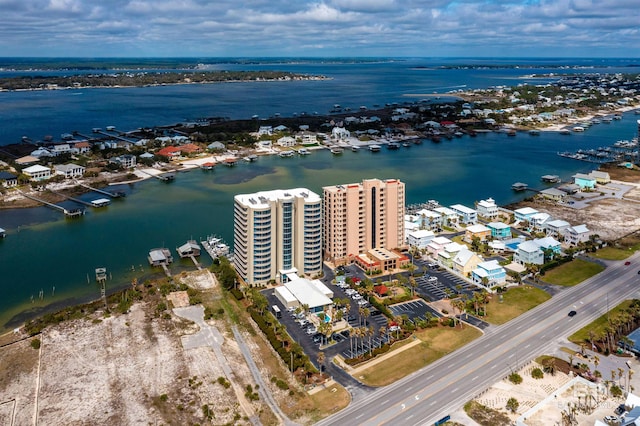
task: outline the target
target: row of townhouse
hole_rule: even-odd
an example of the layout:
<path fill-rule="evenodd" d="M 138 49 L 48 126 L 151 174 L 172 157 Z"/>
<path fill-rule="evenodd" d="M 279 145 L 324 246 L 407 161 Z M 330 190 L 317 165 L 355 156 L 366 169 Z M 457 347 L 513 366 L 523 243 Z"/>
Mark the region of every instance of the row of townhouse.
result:
<path fill-rule="evenodd" d="M 529 224 L 528 230 L 536 232 L 545 232 L 548 236 L 552 236 L 558 238 L 563 238 L 565 243 L 570 246 L 574 246 L 589 241 L 591 234 L 590 230 L 584 224 L 573 226 L 564 220 L 554 219 L 547 213 L 542 213 L 530 207 L 526 207 L 514 211 L 516 222 Z"/>

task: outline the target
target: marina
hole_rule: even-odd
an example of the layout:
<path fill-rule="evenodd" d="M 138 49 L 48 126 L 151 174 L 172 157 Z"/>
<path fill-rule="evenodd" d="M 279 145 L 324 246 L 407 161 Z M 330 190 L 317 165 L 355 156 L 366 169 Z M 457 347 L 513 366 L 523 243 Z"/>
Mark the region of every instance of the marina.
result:
<path fill-rule="evenodd" d="M 201 241 L 202 246 L 212 259 L 214 260 L 221 256 L 226 256 L 230 254 L 230 249 L 228 245 L 220 238 L 213 235 L 210 235 Z"/>

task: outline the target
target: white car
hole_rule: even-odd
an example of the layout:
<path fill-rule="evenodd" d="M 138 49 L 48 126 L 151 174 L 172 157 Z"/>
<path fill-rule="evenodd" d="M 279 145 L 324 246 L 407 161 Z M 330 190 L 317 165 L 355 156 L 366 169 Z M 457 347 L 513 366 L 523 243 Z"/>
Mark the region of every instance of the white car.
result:
<path fill-rule="evenodd" d="M 427 280 L 429 282 L 437 282 L 438 280 L 438 278 L 434 276 L 430 276 Z"/>
<path fill-rule="evenodd" d="M 360 306 L 365 306 L 369 304 L 370 303 L 365 300 L 365 299 L 361 299 L 357 301 L 357 304 Z"/>
<path fill-rule="evenodd" d="M 362 299 L 362 295 L 358 294 L 360 293 L 356 293 L 352 295 L 352 299 L 354 300 L 358 300 Z"/>
<path fill-rule="evenodd" d="M 345 292 L 346 294 L 351 296 L 352 295 L 357 293 L 357 291 L 353 289 L 347 289 Z"/>
<path fill-rule="evenodd" d="M 306 333 L 309 335 L 311 335 L 317 333 L 317 328 L 315 327 L 311 327 L 307 329 Z"/>

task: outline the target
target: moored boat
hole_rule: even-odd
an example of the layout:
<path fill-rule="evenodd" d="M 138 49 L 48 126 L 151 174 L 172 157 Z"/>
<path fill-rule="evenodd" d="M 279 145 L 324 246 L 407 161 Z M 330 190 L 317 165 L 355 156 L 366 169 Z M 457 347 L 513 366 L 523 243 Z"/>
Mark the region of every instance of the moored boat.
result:
<path fill-rule="evenodd" d="M 395 150 L 399 149 L 400 145 L 396 142 L 390 142 L 387 144 L 387 148 L 390 150 Z"/>
<path fill-rule="evenodd" d="M 308 155 L 312 153 L 308 150 L 309 149 L 304 148 L 300 148 L 298 151 L 298 154 L 301 155 Z"/>
<path fill-rule="evenodd" d="M 337 146 L 333 146 L 335 147 L 331 147 L 330 150 L 332 154 L 337 155 L 342 154 L 344 150 L 342 149 L 344 148 Z"/>
<path fill-rule="evenodd" d="M 379 152 L 381 148 L 380 145 L 379 145 L 374 144 L 369 146 L 369 150 L 372 152 Z"/>
<path fill-rule="evenodd" d="M 295 152 L 292 150 L 285 150 L 287 151 L 282 151 L 278 154 L 279 156 L 284 158 L 287 157 L 291 157 L 293 156 Z"/>
<path fill-rule="evenodd" d="M 354 152 L 359 152 L 360 148 L 359 146 L 353 145 L 352 144 L 351 149 Z"/>

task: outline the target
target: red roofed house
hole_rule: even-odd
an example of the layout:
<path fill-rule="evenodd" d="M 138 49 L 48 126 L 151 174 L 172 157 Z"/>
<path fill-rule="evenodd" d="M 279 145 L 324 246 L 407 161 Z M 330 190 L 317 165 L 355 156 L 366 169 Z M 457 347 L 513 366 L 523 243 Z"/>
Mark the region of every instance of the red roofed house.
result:
<path fill-rule="evenodd" d="M 181 148 L 176 147 L 172 146 L 167 147 L 163 148 L 156 152 L 156 155 L 167 157 L 167 158 L 172 159 L 180 156 L 181 154 Z"/>
<path fill-rule="evenodd" d="M 187 154 L 195 153 L 199 153 L 202 152 L 202 148 L 197 145 L 192 143 L 187 143 L 189 144 L 182 145 L 180 148 L 181 152 Z"/>
<path fill-rule="evenodd" d="M 374 291 L 377 295 L 382 297 L 386 296 L 388 292 L 388 288 L 383 284 L 379 285 L 374 287 Z"/>

